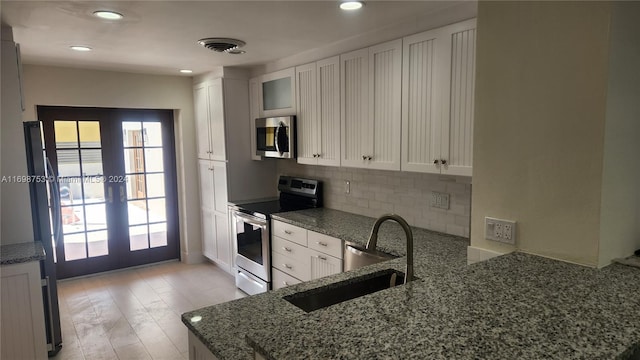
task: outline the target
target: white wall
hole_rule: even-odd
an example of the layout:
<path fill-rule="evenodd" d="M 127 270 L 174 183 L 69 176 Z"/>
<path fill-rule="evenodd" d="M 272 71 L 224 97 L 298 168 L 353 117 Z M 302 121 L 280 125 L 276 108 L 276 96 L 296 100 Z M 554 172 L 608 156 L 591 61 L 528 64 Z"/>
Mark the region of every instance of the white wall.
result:
<path fill-rule="evenodd" d="M 175 121 L 177 160 L 179 208 L 182 260 L 189 262 L 202 261 L 199 220 L 199 199 L 197 177 L 197 169 L 192 84 L 192 77 L 151 75 L 31 65 L 24 65 L 24 82 L 26 102 L 26 110 L 23 115 L 23 121 L 36 120 L 36 105 L 52 105 L 168 109 L 177 109 Z"/>
<path fill-rule="evenodd" d="M 27 183 L 13 181 L 13 176 L 27 176 L 26 153 L 21 115 L 20 89 L 19 85 L 17 59 L 11 28 L 2 26 L 1 71 L 1 115 L 0 146 L 1 150 L 0 177 L 8 177 L 0 186 L 2 196 L 0 200 L 1 227 L 0 244 L 4 245 L 9 244 L 34 241 L 34 236 L 31 213 L 29 188 Z"/>
<path fill-rule="evenodd" d="M 499 252 L 518 250 L 591 266 L 598 266 L 601 199 L 609 42 L 610 3 L 598 2 L 482 2 L 478 4 L 478 25 L 475 104 L 473 183 L 471 227 L 471 246 Z M 516 246 L 509 246 L 484 239 L 484 216 L 518 220 Z"/>
<path fill-rule="evenodd" d="M 442 2 L 440 7 L 436 10 L 426 14 L 415 14 L 411 17 L 399 23 L 383 26 L 373 31 L 346 38 L 338 42 L 280 59 L 270 63 L 253 67 L 250 75 L 255 76 L 319 60 L 351 51 L 396 39 L 409 35 L 432 29 L 475 17 L 477 13 L 477 1 L 458 1 L 449 3 Z"/>
<path fill-rule="evenodd" d="M 469 237 L 471 202 L 471 187 L 469 178 L 406 172 L 359 169 L 355 168 L 300 165 L 293 160 L 278 160 L 278 174 L 314 178 L 324 182 L 324 207 L 363 215 L 376 218 L 385 213 L 396 213 L 406 219 L 409 224 L 436 231 L 465 237 Z M 445 192 L 450 194 L 450 210 L 445 210 L 430 207 L 431 191 Z M 345 193 L 345 181 L 350 181 L 350 194 Z"/>
<path fill-rule="evenodd" d="M 609 63 L 609 78 L 607 94 L 607 105 L 605 135 L 604 164 L 600 236 L 600 249 L 599 266 L 606 266 L 613 258 L 630 256 L 640 246 L 640 73 L 638 66 L 640 62 L 640 2 L 620 2 L 613 6 L 611 33 L 611 43 Z"/>

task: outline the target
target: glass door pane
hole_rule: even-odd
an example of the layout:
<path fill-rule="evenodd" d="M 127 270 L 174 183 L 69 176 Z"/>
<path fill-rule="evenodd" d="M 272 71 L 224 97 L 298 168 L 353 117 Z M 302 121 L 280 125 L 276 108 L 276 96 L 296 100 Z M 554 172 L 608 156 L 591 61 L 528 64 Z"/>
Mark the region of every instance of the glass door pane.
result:
<path fill-rule="evenodd" d="M 122 121 L 124 165 L 127 191 L 127 207 L 129 223 L 129 249 L 133 251 L 167 246 L 167 228 L 165 179 L 162 128 L 160 122 L 146 121 Z"/>
<path fill-rule="evenodd" d="M 64 254 L 64 261 L 69 261 L 109 255 L 108 240 L 106 233 L 107 228 L 101 138 L 99 121 L 85 120 L 54 120 L 55 152 L 57 160 L 58 180 L 60 192 Z"/>

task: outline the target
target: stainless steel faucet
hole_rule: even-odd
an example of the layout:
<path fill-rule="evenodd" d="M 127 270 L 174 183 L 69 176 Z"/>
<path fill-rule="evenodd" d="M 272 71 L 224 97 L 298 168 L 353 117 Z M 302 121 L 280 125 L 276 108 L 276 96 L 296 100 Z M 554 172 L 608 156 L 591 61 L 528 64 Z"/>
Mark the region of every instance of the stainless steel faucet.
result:
<path fill-rule="evenodd" d="M 413 237 L 411 229 L 408 223 L 401 217 L 395 214 L 384 214 L 377 219 L 374 225 L 366 246 L 366 250 L 372 251 L 376 250 L 378 233 L 380 225 L 387 220 L 394 220 L 403 228 L 406 237 L 407 261 L 404 284 L 405 284 L 414 279 L 413 258 Z"/>

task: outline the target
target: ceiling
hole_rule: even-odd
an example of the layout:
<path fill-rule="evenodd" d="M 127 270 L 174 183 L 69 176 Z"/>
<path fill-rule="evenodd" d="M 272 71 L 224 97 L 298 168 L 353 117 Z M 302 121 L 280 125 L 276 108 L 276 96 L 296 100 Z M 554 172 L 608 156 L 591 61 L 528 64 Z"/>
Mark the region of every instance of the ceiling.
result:
<path fill-rule="evenodd" d="M 339 1 L 146 1 L 1 1 L 2 22 L 12 27 L 15 41 L 21 44 L 23 63 L 40 64 L 146 73 L 177 74 L 179 69 L 192 69 L 195 74 L 206 72 L 218 66 L 253 66 L 270 62 L 316 48 L 320 48 L 360 34 L 372 32 L 381 27 L 401 24 L 421 14 L 428 14 L 450 6 L 453 1 L 368 1 L 362 9 L 351 12 L 339 10 Z M 206 37 L 230 37 L 246 41 L 246 54 L 236 55 L 214 52 L 198 45 L 197 40 Z M 126 16 L 120 21 L 101 20 L 91 15 L 94 11 L 104 9 L 116 11 Z M 76 52 L 69 49 L 70 45 L 85 45 L 93 48 L 92 52 Z"/>

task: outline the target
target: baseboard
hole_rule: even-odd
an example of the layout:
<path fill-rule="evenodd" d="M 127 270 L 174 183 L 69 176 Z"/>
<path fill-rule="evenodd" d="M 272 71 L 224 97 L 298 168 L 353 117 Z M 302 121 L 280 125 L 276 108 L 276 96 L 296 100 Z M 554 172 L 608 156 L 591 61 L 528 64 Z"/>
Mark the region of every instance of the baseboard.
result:
<path fill-rule="evenodd" d="M 181 262 L 182 262 L 186 264 L 196 264 L 201 263 L 205 261 L 205 258 L 201 252 L 190 252 L 188 253 L 183 251 L 181 254 Z"/>
<path fill-rule="evenodd" d="M 500 252 L 471 246 L 467 246 L 467 263 L 468 265 L 479 262 L 485 261 L 489 259 L 509 253 L 511 251 L 505 252 Z"/>

